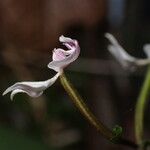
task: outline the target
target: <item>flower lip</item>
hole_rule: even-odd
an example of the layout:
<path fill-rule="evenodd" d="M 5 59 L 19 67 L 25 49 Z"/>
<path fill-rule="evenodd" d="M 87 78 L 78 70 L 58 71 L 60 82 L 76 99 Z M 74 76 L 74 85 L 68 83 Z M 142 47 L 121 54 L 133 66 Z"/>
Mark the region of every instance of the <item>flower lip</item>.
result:
<path fill-rule="evenodd" d="M 29 91 L 31 92 L 19 89 L 15 89 L 17 90 L 14 90 L 11 92 L 10 99 L 13 100 L 14 96 L 19 93 L 25 93 L 30 96 L 35 98 L 41 96 L 43 93 L 43 91 L 39 92 L 33 92 Z"/>
<path fill-rule="evenodd" d="M 3 93 L 3 95 L 5 95 L 10 92 L 11 92 L 11 99 L 13 99 L 14 95 L 18 93 L 25 93 L 32 97 L 37 97 L 41 95 L 45 89 L 46 89 L 53 84 L 54 84 L 58 77 L 59 77 L 60 73 L 57 73 L 55 76 L 50 79 L 46 80 L 46 81 L 30 82 L 18 82 L 11 86 L 6 89 Z"/>
<path fill-rule="evenodd" d="M 59 41 L 63 43 L 63 45 L 65 45 L 68 49 L 69 50 L 60 49 L 62 48 L 57 48 L 56 50 L 56 47 L 53 51 L 52 61 L 48 64 L 48 68 L 55 70 L 57 72 L 62 72 L 65 67 L 77 59 L 80 53 L 80 48 L 77 40 L 72 39 L 67 37 L 61 36 L 59 37 Z"/>

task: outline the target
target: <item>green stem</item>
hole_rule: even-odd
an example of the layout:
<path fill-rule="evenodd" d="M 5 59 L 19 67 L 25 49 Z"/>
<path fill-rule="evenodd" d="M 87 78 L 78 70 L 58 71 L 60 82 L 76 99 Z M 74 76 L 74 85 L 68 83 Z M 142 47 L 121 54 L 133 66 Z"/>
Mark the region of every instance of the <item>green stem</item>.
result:
<path fill-rule="evenodd" d="M 150 67 L 149 67 L 146 75 L 145 80 L 141 89 L 141 91 L 138 98 L 136 105 L 135 112 L 135 132 L 136 140 L 138 144 L 141 144 L 143 139 L 143 130 L 144 114 L 147 102 L 147 98 L 150 90 Z"/>
<path fill-rule="evenodd" d="M 64 88 L 71 98 L 71 99 L 76 106 L 87 120 L 101 133 L 104 137 L 110 140 L 111 139 L 114 137 L 112 131 L 107 128 L 103 123 L 97 120 L 97 119 L 89 109 L 82 99 L 78 93 L 74 88 L 72 84 L 68 81 L 64 73 L 60 76 L 61 82 Z"/>
<path fill-rule="evenodd" d="M 86 104 L 80 96 L 73 86 L 66 77 L 64 73 L 60 76 L 61 83 L 73 102 L 83 115 L 97 130 L 97 131 L 107 139 L 116 144 L 119 144 L 124 145 L 130 147 L 134 149 L 137 149 L 138 147 L 138 145 L 137 145 L 131 141 L 124 139 L 120 137 L 119 138 L 114 135 L 114 133 L 109 129 L 100 121 L 96 118 L 94 114 L 91 112 Z"/>

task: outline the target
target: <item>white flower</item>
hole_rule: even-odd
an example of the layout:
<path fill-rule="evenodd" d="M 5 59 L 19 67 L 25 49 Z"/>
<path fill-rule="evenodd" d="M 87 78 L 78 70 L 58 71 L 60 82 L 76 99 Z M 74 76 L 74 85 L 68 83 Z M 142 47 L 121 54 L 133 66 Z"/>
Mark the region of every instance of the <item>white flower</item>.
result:
<path fill-rule="evenodd" d="M 64 45 L 69 49 L 67 50 L 66 50 L 58 48 L 53 50 L 53 55 L 52 59 L 53 61 L 48 64 L 48 68 L 55 70 L 57 72 L 62 72 L 64 68 L 72 62 L 76 60 L 78 57 L 80 53 L 80 48 L 78 44 L 77 40 L 73 40 L 73 39 L 62 36 L 60 36 L 59 41 L 63 43 L 63 45 Z"/>
<path fill-rule="evenodd" d="M 113 56 L 119 61 L 122 66 L 127 68 L 130 67 L 130 68 L 133 67 L 143 66 L 149 64 L 150 64 L 150 45 L 148 49 L 148 45 L 147 48 L 145 44 L 144 49 L 144 50 L 148 58 L 144 59 L 140 58 L 136 58 L 128 54 L 118 42 L 115 38 L 114 36 L 109 33 L 106 33 L 105 36 L 111 43 L 108 47 L 108 49 Z"/>
<path fill-rule="evenodd" d="M 54 84 L 57 79 L 62 73 L 64 68 L 72 62 L 76 60 L 78 57 L 80 52 L 80 48 L 77 41 L 70 38 L 64 37 L 65 36 L 60 36 L 59 41 L 64 43 L 63 44 L 68 48 L 68 50 L 64 50 L 59 48 L 58 49 L 54 49 L 53 53 L 52 60 L 48 65 L 48 67 L 56 71 L 58 73 L 53 77 L 45 81 L 31 82 L 18 82 L 11 86 L 6 89 L 3 93 L 3 95 L 7 94 L 7 93 L 11 92 L 11 100 L 13 100 L 14 95 L 18 93 L 25 93 L 32 97 L 37 97 L 41 95 L 42 95 L 43 91 L 45 90 L 53 84 Z"/>
<path fill-rule="evenodd" d="M 3 93 L 3 95 L 7 94 L 7 93 L 11 92 L 11 100 L 13 100 L 14 95 L 18 93 L 25 93 L 32 97 L 38 97 L 43 94 L 43 91 L 49 87 L 56 81 L 60 74 L 58 72 L 55 76 L 50 79 L 49 79 L 45 81 L 29 82 L 18 82 L 11 86 L 6 89 Z"/>

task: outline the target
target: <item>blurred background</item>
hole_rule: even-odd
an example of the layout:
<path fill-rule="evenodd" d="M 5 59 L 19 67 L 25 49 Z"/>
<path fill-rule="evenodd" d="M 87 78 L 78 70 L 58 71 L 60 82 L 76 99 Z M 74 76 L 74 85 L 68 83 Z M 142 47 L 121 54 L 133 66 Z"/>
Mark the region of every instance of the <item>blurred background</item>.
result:
<path fill-rule="evenodd" d="M 108 41 L 104 38 L 104 34 L 108 32 L 112 33 L 129 53 L 137 57 L 145 57 L 143 50 L 143 45 L 150 42 L 150 0 L 55 0 L 5 0 L 0 2 L 0 73 L 1 86 L 0 87 L 1 93 L 9 86 L 18 81 L 23 81 L 27 80 L 32 81 L 45 80 L 53 76 L 55 72 L 47 68 L 47 64 L 51 61 L 52 50 L 56 47 L 61 46 L 58 40 L 60 35 L 68 36 L 79 41 L 81 49 L 80 58 L 65 69 L 67 76 L 78 90 L 96 116 L 110 128 L 112 128 L 116 125 L 123 126 L 123 135 L 134 142 L 134 113 L 135 103 L 146 71 L 146 67 L 137 70 L 131 73 L 123 69 L 120 65 L 109 53 L 107 49 Z M 35 99 L 31 98 L 24 94 L 19 94 L 15 96 L 14 101 L 10 101 L 9 95 L 4 96 L 0 95 L 0 149 L 5 150 L 26 150 L 79 150 L 83 149 L 90 150 L 111 149 L 109 150 L 131 149 L 124 147 L 115 145 L 106 140 L 100 135 L 96 131 L 83 117 L 74 106 L 58 80 L 53 86 L 46 90 L 42 96 Z M 150 136 L 149 131 L 150 119 L 147 111 L 145 130 L 146 136 Z"/>

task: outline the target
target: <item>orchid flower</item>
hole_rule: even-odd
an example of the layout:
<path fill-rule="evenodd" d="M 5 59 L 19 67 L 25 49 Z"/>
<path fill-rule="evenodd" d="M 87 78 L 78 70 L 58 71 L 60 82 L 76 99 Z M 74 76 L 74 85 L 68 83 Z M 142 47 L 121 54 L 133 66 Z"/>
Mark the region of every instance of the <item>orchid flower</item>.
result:
<path fill-rule="evenodd" d="M 14 95 L 18 93 L 25 93 L 32 97 L 38 97 L 43 94 L 44 89 L 45 90 L 53 84 L 54 84 L 58 77 L 63 73 L 63 69 L 68 65 L 77 59 L 80 53 L 80 48 L 77 41 L 67 37 L 61 36 L 59 37 L 59 41 L 63 43 L 68 49 L 69 50 L 65 50 L 60 48 L 56 49 L 56 47 L 53 51 L 52 60 L 48 65 L 49 68 L 54 70 L 58 73 L 55 76 L 45 81 L 29 82 L 28 81 L 22 82 L 18 82 L 11 86 L 6 89 L 3 93 L 3 95 L 7 94 L 7 93 L 11 92 L 11 96 L 10 97 L 12 101 L 14 96 Z"/>
<path fill-rule="evenodd" d="M 140 66 L 144 66 L 145 65 L 150 64 L 150 46 L 147 46 L 150 44 L 147 44 L 143 47 L 144 51 L 148 58 L 142 59 L 143 58 L 138 58 L 134 57 L 127 53 L 124 49 L 118 42 L 115 38 L 114 36 L 109 33 L 106 33 L 105 36 L 110 42 L 111 43 L 108 47 L 109 52 L 118 60 L 123 67 L 128 68 L 128 67 L 132 68 Z"/>
<path fill-rule="evenodd" d="M 63 45 L 65 45 L 68 49 L 67 51 L 60 48 L 56 49 L 56 47 L 53 51 L 53 58 L 52 56 L 53 61 L 48 64 L 48 68 L 55 70 L 57 72 L 62 72 L 65 67 L 77 59 L 80 53 L 80 48 L 77 41 L 70 38 L 67 38 L 63 36 L 60 36 L 59 39 L 59 41 L 63 43 Z"/>

